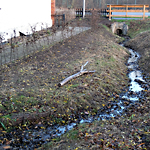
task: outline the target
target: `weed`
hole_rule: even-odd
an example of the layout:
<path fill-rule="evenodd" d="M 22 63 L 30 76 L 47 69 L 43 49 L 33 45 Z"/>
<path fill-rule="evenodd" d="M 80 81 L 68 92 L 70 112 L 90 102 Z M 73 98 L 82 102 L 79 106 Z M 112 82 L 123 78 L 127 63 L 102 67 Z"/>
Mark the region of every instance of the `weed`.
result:
<path fill-rule="evenodd" d="M 109 29 L 106 25 L 102 25 L 107 31 L 111 31 L 110 28 Z"/>

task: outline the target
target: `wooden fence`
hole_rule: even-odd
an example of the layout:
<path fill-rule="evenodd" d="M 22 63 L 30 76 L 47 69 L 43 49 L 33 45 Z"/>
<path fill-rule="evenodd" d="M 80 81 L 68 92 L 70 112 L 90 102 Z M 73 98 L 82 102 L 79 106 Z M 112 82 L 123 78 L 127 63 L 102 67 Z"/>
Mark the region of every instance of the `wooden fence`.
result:
<path fill-rule="evenodd" d="M 149 11 L 146 9 L 150 6 L 148 5 L 141 5 L 143 4 L 137 5 L 114 5 L 108 4 L 110 5 L 107 5 L 108 10 L 106 11 L 110 14 L 108 16 L 110 21 L 112 17 L 143 17 L 143 21 L 145 18 L 145 17 L 149 17 L 144 14 Z M 138 13 L 136 12 L 141 13 L 142 11 L 143 15 L 128 15 L 128 12 L 134 12 Z M 118 15 L 120 14 L 116 15 L 112 15 L 112 12 L 126 12 L 126 14 L 124 15 Z"/>
<path fill-rule="evenodd" d="M 108 14 L 107 9 L 98 9 L 92 8 L 94 9 L 85 9 L 85 16 L 91 15 L 93 10 L 94 11 L 95 11 L 99 14 L 106 17 Z M 83 8 L 79 8 L 75 10 L 76 14 L 76 18 L 81 17 L 83 17 Z"/>

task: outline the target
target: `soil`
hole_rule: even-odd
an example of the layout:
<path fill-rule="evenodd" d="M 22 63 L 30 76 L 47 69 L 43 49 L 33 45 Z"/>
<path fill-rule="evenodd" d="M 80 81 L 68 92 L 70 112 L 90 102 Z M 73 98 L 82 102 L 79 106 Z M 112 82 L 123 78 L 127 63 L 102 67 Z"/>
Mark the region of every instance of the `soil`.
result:
<path fill-rule="evenodd" d="M 6 131 L 10 130 L 13 127 L 26 125 L 26 127 L 41 122 L 44 124 L 52 125 L 56 123 L 61 124 L 65 124 L 71 121 L 70 116 L 73 115 L 75 119 L 79 115 L 90 114 L 95 115 L 100 108 L 108 105 L 110 101 L 115 101 L 118 96 L 128 84 L 127 72 L 127 68 L 125 64 L 129 55 L 126 49 L 117 44 L 124 40 L 120 37 L 111 33 L 109 29 L 111 22 L 106 19 L 102 19 L 94 24 L 91 24 L 91 19 L 80 20 L 79 18 L 78 23 L 83 26 L 87 25 L 92 27 L 92 29 L 66 39 L 52 46 L 43 49 L 25 58 L 3 66 L 0 71 L 2 80 L 0 83 L 0 126 L 0 136 L 3 137 Z M 132 107 L 127 114 L 119 119 L 100 121 L 95 122 L 91 124 L 86 124 L 80 125 L 60 138 L 54 140 L 40 149 L 120 149 L 124 148 L 129 149 L 134 149 L 149 148 L 149 125 L 150 121 L 149 116 L 150 96 L 150 92 L 147 90 L 146 100 Z M 58 87 L 59 82 L 67 77 L 80 71 L 80 67 L 88 61 L 89 63 L 84 67 L 88 70 L 96 70 L 95 73 L 84 75 L 70 81 L 62 87 Z M 1 139 L 1 143 L 9 143 L 8 139 Z M 76 22 L 73 20 L 72 24 Z"/>

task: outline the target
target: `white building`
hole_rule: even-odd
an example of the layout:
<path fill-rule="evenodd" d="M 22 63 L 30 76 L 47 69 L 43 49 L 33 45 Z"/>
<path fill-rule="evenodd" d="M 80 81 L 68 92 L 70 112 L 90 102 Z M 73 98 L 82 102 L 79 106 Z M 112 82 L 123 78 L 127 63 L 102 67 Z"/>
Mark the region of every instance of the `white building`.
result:
<path fill-rule="evenodd" d="M 50 27 L 52 26 L 51 13 L 51 0 L 0 0 L 0 33 L 5 39 L 3 40 L 6 40 L 12 36 L 13 34 L 14 36 L 14 29 L 16 32 L 17 36 L 19 35 L 19 31 L 25 34 L 29 34 L 32 33 L 31 28 L 31 27 L 35 27 L 36 29 L 36 31 L 41 30 L 41 28 Z"/>

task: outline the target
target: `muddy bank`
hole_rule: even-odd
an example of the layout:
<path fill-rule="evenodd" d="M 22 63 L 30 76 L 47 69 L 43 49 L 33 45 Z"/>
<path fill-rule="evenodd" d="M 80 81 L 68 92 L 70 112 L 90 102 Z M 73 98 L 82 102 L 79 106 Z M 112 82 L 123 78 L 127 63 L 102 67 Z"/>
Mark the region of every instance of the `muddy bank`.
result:
<path fill-rule="evenodd" d="M 150 37 L 150 31 L 147 31 L 143 32 L 139 34 L 134 38 L 125 43 L 125 46 L 133 49 L 138 52 L 141 56 L 140 60 L 139 61 L 139 65 L 145 73 L 150 75 L 150 39 L 149 41 Z"/>

